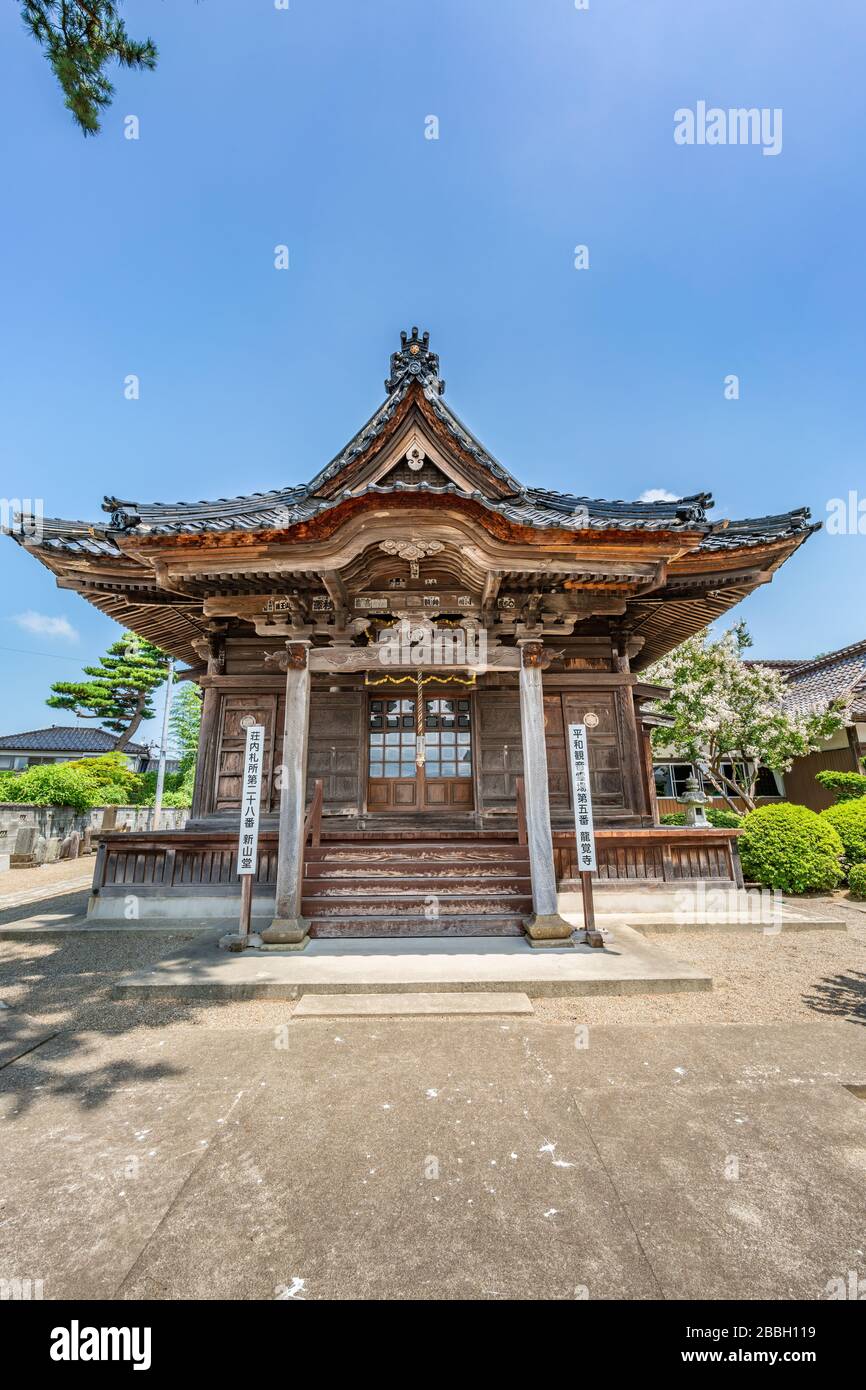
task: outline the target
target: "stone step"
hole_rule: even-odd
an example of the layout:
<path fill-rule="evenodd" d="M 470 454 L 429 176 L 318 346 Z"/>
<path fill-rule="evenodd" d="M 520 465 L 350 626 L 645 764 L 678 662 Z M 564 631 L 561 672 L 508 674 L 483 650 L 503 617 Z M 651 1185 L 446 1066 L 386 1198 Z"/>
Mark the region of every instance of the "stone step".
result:
<path fill-rule="evenodd" d="M 309 935 L 313 938 L 335 938 L 420 937 L 424 938 L 524 936 L 523 919 L 512 915 L 488 916 L 444 916 L 434 921 L 416 914 L 394 916 L 367 914 L 360 916 L 331 917 L 317 916 L 310 918 Z"/>
<path fill-rule="evenodd" d="M 407 991 L 403 993 L 326 994 L 322 993 L 305 993 L 292 1014 L 293 1018 L 337 1018 L 342 1017 L 484 1015 L 522 1015 L 534 1013 L 534 1008 L 527 994 L 516 992 L 482 992 L 468 990 L 457 992 L 444 991 L 436 992 Z"/>

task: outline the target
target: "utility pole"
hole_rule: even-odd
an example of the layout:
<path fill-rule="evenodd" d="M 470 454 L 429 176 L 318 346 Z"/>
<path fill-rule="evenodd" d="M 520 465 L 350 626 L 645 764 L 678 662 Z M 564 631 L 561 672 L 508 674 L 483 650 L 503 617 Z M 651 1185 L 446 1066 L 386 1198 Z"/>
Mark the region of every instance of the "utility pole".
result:
<path fill-rule="evenodd" d="M 170 658 L 168 666 L 166 688 L 159 759 L 153 816 L 152 829 L 159 830 L 161 816 L 164 785 L 170 710 L 171 706 L 174 668 L 174 659 Z"/>

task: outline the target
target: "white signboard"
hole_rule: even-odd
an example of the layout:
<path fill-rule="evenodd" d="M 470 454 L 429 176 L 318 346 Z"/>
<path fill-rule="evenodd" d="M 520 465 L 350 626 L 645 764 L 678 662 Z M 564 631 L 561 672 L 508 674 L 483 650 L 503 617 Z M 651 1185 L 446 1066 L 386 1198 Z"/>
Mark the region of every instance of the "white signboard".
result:
<path fill-rule="evenodd" d="M 597 869 L 590 781 L 587 730 L 585 724 L 568 724 L 568 736 L 576 833 L 578 868 L 580 872 L 590 872 Z"/>
<path fill-rule="evenodd" d="M 237 868 L 236 872 L 240 876 L 254 874 L 256 869 L 262 775 L 264 755 L 265 726 L 255 724 L 246 728 L 246 736 L 241 793 L 241 813 Z"/>

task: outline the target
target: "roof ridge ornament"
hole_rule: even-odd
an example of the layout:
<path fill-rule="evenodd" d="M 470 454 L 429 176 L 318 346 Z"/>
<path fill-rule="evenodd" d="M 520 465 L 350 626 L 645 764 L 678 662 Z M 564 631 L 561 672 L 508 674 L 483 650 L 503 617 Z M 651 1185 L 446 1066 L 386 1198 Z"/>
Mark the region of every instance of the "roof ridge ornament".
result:
<path fill-rule="evenodd" d="M 401 349 L 390 356 L 390 376 L 385 382 L 385 389 L 390 395 L 401 386 L 415 379 L 424 387 L 431 387 L 437 396 L 444 395 L 445 383 L 439 376 L 439 356 L 429 350 L 429 331 L 424 331 L 420 336 L 417 326 L 412 326 L 411 335 L 401 330 Z"/>

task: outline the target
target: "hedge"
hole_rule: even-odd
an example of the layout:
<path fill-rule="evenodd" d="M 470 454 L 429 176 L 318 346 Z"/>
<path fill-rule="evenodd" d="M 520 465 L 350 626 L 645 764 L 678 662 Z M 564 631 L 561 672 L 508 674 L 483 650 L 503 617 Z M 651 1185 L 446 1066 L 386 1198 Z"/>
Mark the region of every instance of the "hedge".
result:
<path fill-rule="evenodd" d="M 860 863 L 851 866 L 849 873 L 849 885 L 851 897 L 857 899 L 866 899 L 866 863 Z"/>
<path fill-rule="evenodd" d="M 866 796 L 866 775 L 853 772 L 843 772 L 826 770 L 816 774 L 815 780 L 827 790 L 836 794 L 836 804 Z"/>
<path fill-rule="evenodd" d="M 866 796 L 853 800 L 841 801 L 821 813 L 823 818 L 833 826 L 838 833 L 843 844 L 847 861 L 851 865 L 866 861 Z"/>
<path fill-rule="evenodd" d="M 742 825 L 743 817 L 731 811 L 719 808 L 705 807 L 708 823 L 715 828 L 738 828 Z M 668 813 L 660 818 L 660 823 L 665 825 L 682 826 L 686 825 L 686 811 L 674 813 Z"/>
<path fill-rule="evenodd" d="M 790 893 L 831 890 L 845 878 L 841 862 L 844 852 L 843 843 L 835 828 L 826 818 L 805 807 L 788 803 L 779 803 L 758 808 L 745 817 L 739 847 L 744 874 L 763 885 Z"/>

